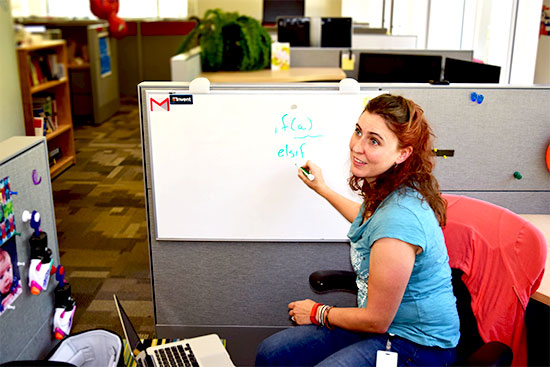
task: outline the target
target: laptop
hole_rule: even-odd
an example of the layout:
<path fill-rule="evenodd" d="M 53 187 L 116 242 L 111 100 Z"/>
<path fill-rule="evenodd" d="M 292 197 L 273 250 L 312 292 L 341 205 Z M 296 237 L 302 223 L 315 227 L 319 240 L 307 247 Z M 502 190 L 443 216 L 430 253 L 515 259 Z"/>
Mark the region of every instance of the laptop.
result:
<path fill-rule="evenodd" d="M 234 367 L 229 355 L 222 343 L 218 335 L 214 334 L 191 338 L 156 346 L 152 346 L 145 349 L 129 318 L 122 307 L 117 296 L 113 295 L 115 303 L 125 337 L 127 341 L 134 359 L 138 367 L 188 367 Z"/>

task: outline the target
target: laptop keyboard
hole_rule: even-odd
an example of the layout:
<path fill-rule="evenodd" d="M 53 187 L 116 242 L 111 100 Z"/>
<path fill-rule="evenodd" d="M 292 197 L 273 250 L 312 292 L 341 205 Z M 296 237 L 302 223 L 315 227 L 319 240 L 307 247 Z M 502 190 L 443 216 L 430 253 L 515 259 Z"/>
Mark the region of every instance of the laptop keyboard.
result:
<path fill-rule="evenodd" d="M 200 367 L 193 353 L 189 344 L 187 343 L 184 348 L 182 344 L 174 346 L 167 348 L 159 349 L 154 351 L 156 358 L 159 363 L 159 367 Z"/>

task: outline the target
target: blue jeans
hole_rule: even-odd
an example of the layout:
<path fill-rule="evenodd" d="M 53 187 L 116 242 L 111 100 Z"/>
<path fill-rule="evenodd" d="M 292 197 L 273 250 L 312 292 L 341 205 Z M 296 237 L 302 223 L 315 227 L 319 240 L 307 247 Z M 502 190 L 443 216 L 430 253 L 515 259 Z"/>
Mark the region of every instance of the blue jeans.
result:
<path fill-rule="evenodd" d="M 286 329 L 267 338 L 259 345 L 256 358 L 256 366 L 320 366 L 324 367 L 343 366 L 355 367 L 376 365 L 377 350 L 385 350 L 389 338 L 391 342 L 391 351 L 398 353 L 398 366 L 445 366 L 454 363 L 456 359 L 456 348 L 444 349 L 437 347 L 426 347 L 396 336 L 385 334 L 356 333 L 337 328 L 333 330 L 312 325 L 306 325 Z"/>

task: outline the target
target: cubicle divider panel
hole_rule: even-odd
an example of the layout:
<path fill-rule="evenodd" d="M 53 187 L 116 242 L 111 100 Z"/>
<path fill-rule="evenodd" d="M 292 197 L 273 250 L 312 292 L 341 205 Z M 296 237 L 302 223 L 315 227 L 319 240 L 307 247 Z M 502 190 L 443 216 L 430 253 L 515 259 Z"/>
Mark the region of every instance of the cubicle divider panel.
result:
<path fill-rule="evenodd" d="M 102 123 L 117 112 L 120 106 L 119 83 L 118 60 L 117 40 L 110 36 L 105 25 L 90 25 L 87 27 L 88 41 L 88 45 L 90 57 L 90 70 L 92 87 L 93 99 L 94 119 L 97 124 Z"/>
<path fill-rule="evenodd" d="M 144 173 L 156 328 L 160 337 L 180 337 L 215 332 L 228 339 L 227 345 L 234 362 L 241 366 L 253 364 L 256 346 L 264 336 L 291 325 L 287 312 L 288 301 L 309 298 L 329 304 L 352 305 L 356 302 L 352 294 L 314 294 L 308 284 L 309 273 L 317 270 L 328 269 L 350 270 L 349 247 L 345 241 L 324 240 L 316 237 L 295 240 L 256 236 L 246 240 L 230 235 L 225 238 L 218 235 L 194 238 L 178 232 L 165 237 L 159 232 L 156 202 L 155 184 L 157 180 L 151 132 L 150 111 L 160 107 L 147 96 L 152 92 L 200 97 L 189 92 L 188 83 L 141 83 L 139 89 L 142 129 Z M 362 85 L 361 92 L 366 94 L 387 91 L 409 97 L 423 107 L 436 135 L 435 147 L 449 155 L 437 157 L 436 174 L 444 191 L 462 193 L 490 201 L 520 213 L 549 214 L 550 176 L 544 162 L 544 153 L 550 141 L 545 113 L 540 108 L 550 96 L 550 88 L 526 88 L 466 86 L 389 85 Z M 253 103 L 261 112 L 254 118 L 257 128 L 269 123 L 266 117 L 274 106 L 268 92 L 262 99 L 245 98 L 230 109 L 219 110 L 217 104 L 210 107 L 218 112 L 202 120 L 201 124 L 214 124 L 228 140 L 243 139 L 232 144 L 247 145 L 252 136 L 234 130 L 230 122 L 234 115 L 252 118 L 243 112 Z M 235 85 L 213 85 L 210 98 L 220 91 L 239 93 L 270 91 L 274 94 L 302 92 L 313 97 L 338 90 L 338 83 L 255 86 Z M 179 144 L 172 147 L 171 156 L 162 158 L 170 163 L 163 169 L 180 170 L 191 167 L 182 161 L 181 144 L 195 144 L 180 132 Z M 171 193 L 175 202 L 186 186 L 181 180 L 200 179 L 205 175 L 188 172 L 175 182 Z M 316 112 L 330 119 L 334 110 L 340 111 L 343 105 L 318 103 Z M 213 227 L 228 219 L 213 209 L 212 215 L 201 217 Z M 193 207 L 172 204 L 173 214 L 184 218 L 183 210 L 199 213 L 196 202 Z M 350 137 L 359 112 L 353 118 L 342 111 L 342 119 L 352 119 L 351 125 L 340 122 Z M 227 185 L 221 194 L 246 198 L 235 186 Z M 254 221 L 255 212 L 237 215 L 244 224 Z M 265 184 L 259 191 L 275 194 L 280 186 Z M 198 147 L 196 153 L 185 159 L 203 162 L 204 156 Z M 167 102 L 168 110 L 154 112 L 167 115 L 176 110 Z M 207 149 L 226 146 L 227 142 L 217 141 Z M 213 180 L 227 179 L 214 173 L 209 177 Z M 217 162 L 206 161 L 208 168 L 213 170 Z M 522 174 L 522 180 L 513 177 L 516 170 Z M 164 127 L 171 128 L 172 121 L 166 120 Z M 227 150 L 219 152 L 222 162 Z M 180 221 L 182 227 L 193 217 Z M 312 213 L 313 218 L 321 217 L 323 213 Z M 213 192 L 212 201 L 220 193 Z M 308 191 L 300 195 L 315 195 Z M 357 97 L 349 94 L 349 100 Z M 170 138 L 166 143 L 173 144 Z"/>
<path fill-rule="evenodd" d="M 256 347 L 265 337 L 292 325 L 288 315 L 288 302 L 309 298 L 327 304 L 350 307 L 356 304 L 355 294 L 334 292 L 321 295 L 313 293 L 307 280 L 312 272 L 325 269 L 351 270 L 348 244 L 343 242 L 304 243 L 290 242 L 237 242 L 157 241 L 154 225 L 149 225 L 149 236 L 156 333 L 159 337 L 178 338 L 216 333 L 226 341 L 226 345 L 234 363 L 248 366 L 253 365 Z M 148 190 L 148 206 L 151 207 L 152 192 Z M 154 220 L 150 211 L 148 217 L 149 224 Z"/>
<path fill-rule="evenodd" d="M 48 246 L 52 251 L 52 258 L 55 266 L 59 265 L 59 255 L 47 151 L 46 140 L 41 137 L 14 137 L 1 142 L 0 157 L 0 179 L 9 178 L 11 191 L 18 193 L 11 195 L 16 231 L 22 235 L 13 235 L 11 240 L 15 242 L 17 253 L 17 269 L 13 269 L 14 274 L 19 273 L 22 293 L 10 304 L 15 309 L 7 308 L 0 315 L 0 327 L 3 337 L 0 343 L 0 363 L 15 360 L 28 359 L 32 360 L 44 357 L 56 342 L 53 333 L 54 296 L 53 291 L 58 282 L 52 276 L 47 289 L 38 295 L 32 295 L 28 286 L 28 278 L 30 258 L 30 250 L 29 239 L 33 231 L 28 222 L 22 222 L 22 213 L 26 210 L 32 213 L 34 209 L 41 214 L 40 229 L 48 235 Z"/>
<path fill-rule="evenodd" d="M 450 150 L 454 153 L 452 157 L 438 156 L 435 171 L 442 190 L 449 192 L 457 191 L 486 193 L 495 192 L 534 194 L 528 204 L 502 198 L 495 203 L 522 214 L 550 214 L 550 202 L 541 200 L 550 190 L 550 173 L 545 164 L 545 152 L 550 142 L 550 136 L 548 128 L 548 113 L 543 107 L 550 96 L 550 88 L 537 88 L 489 87 L 478 85 L 468 85 L 461 87 L 398 88 L 388 88 L 391 92 L 401 94 L 412 99 L 423 108 L 435 134 L 435 147 L 441 151 Z"/>

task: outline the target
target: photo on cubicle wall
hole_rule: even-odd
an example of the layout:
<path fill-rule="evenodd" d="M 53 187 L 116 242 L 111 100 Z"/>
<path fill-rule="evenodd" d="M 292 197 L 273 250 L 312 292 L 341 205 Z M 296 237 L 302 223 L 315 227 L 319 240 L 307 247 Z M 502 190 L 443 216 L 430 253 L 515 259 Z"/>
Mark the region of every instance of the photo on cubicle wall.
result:
<path fill-rule="evenodd" d="M 13 203 L 10 196 L 15 193 L 11 191 L 9 176 L 0 180 L 0 315 L 4 312 L 19 295 L 22 291 L 17 258 L 15 221 Z"/>
<path fill-rule="evenodd" d="M 7 241 L 0 247 L 0 314 L 1 316 L 22 292 L 21 279 L 17 263 L 17 256 L 15 235 Z"/>

